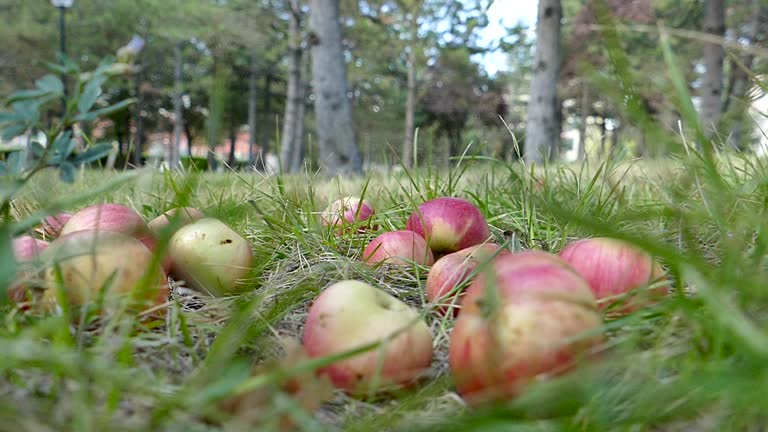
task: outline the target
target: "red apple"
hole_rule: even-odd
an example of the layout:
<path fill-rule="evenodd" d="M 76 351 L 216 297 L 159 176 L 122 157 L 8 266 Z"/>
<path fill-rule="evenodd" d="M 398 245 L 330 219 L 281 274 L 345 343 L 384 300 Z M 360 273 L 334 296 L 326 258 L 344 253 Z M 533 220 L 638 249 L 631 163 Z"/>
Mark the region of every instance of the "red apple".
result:
<path fill-rule="evenodd" d="M 156 249 L 156 239 L 138 212 L 124 205 L 111 203 L 88 206 L 78 211 L 65 223 L 60 232 L 62 236 L 73 232 L 85 230 L 96 230 L 121 233 L 138 239 L 154 253 Z M 162 265 L 165 272 L 169 272 L 171 263 L 167 257 L 163 257 Z"/>
<path fill-rule="evenodd" d="M 668 293 L 668 284 L 663 284 L 650 290 L 642 290 L 663 277 L 665 273 L 659 264 L 650 254 L 623 241 L 609 238 L 590 238 L 576 241 L 569 244 L 559 253 L 560 257 L 567 262 L 587 281 L 596 297 L 602 310 L 624 299 L 627 303 L 618 312 L 627 313 L 646 305 Z"/>
<path fill-rule="evenodd" d="M 461 296 L 463 296 L 463 292 L 456 292 L 456 289 L 469 283 L 473 273 L 478 265 L 491 260 L 500 248 L 498 244 L 487 243 L 470 247 L 444 256 L 436 260 L 435 264 L 430 268 L 426 283 L 426 296 L 428 301 L 438 305 L 438 310 L 444 315 L 449 314 L 454 317 L 459 313 Z M 506 249 L 499 252 L 499 256 L 512 253 Z"/>
<path fill-rule="evenodd" d="M 23 235 L 13 239 L 12 246 L 18 267 L 17 276 L 20 282 L 11 286 L 8 290 L 8 295 L 13 302 L 20 303 L 26 300 L 26 281 L 36 276 L 35 267 L 35 262 L 38 258 L 41 252 L 48 246 L 47 242 L 35 238 L 27 235 Z"/>
<path fill-rule="evenodd" d="M 50 309 L 56 305 L 59 290 L 63 290 L 68 303 L 74 306 L 81 306 L 94 302 L 102 295 L 101 290 L 105 290 L 104 305 L 107 310 L 116 306 L 116 302 L 135 296 L 131 304 L 131 308 L 145 308 L 166 302 L 168 295 L 167 277 L 161 268 L 156 268 L 151 276 L 150 283 L 142 292 L 135 291 L 151 267 L 152 253 L 145 245 L 133 237 L 117 232 L 97 230 L 82 230 L 64 234 L 52 242 L 41 255 L 47 289 L 43 297 L 43 309 Z"/>
<path fill-rule="evenodd" d="M 155 236 L 159 236 L 173 220 L 179 227 L 205 217 L 204 213 L 197 209 L 192 207 L 176 207 L 178 208 L 173 208 L 151 220 L 147 225 L 149 229 Z"/>
<path fill-rule="evenodd" d="M 365 221 L 369 221 L 373 216 L 375 212 L 373 206 L 368 202 L 359 197 L 351 196 L 345 196 L 331 203 L 325 211 L 320 215 L 324 226 L 340 226 L 351 225 Z"/>
<path fill-rule="evenodd" d="M 533 382 L 562 374 L 574 369 L 604 337 L 600 334 L 601 318 L 595 299 L 587 283 L 563 261 L 553 255 L 542 252 L 524 252 L 496 257 L 487 272 L 480 272 L 467 289 L 462 304 L 462 309 L 450 337 L 449 363 L 458 391 L 469 404 L 474 406 L 515 398 Z"/>
<path fill-rule="evenodd" d="M 371 343 L 382 342 L 378 347 L 336 362 L 318 371 L 321 375 L 326 374 L 335 386 L 353 395 L 382 392 L 411 385 L 430 367 L 433 355 L 433 340 L 429 327 L 416 310 L 384 291 L 362 282 L 353 280 L 345 280 L 334 284 L 324 290 L 310 308 L 304 331 L 304 344 L 309 356 L 315 358 L 331 356 L 359 348 Z"/>
<path fill-rule="evenodd" d="M 208 217 L 197 220 L 178 229 L 170 241 L 168 256 L 173 262 L 173 274 L 195 289 L 217 296 L 238 292 L 242 289 L 244 279 L 251 270 L 254 263 L 254 258 L 250 243 L 230 227 L 218 219 Z"/>
<path fill-rule="evenodd" d="M 48 216 L 44 219 L 40 228 L 35 231 L 42 233 L 52 238 L 58 237 L 63 226 L 71 217 L 73 215 L 71 213 L 64 212 L 57 214 Z"/>
<path fill-rule="evenodd" d="M 428 247 L 423 237 L 412 231 L 402 230 L 383 233 L 371 241 L 367 246 L 363 254 L 363 261 L 370 264 L 383 263 L 399 265 L 408 265 L 415 264 L 427 266 L 431 266 L 434 262 L 434 257 L 431 251 Z"/>
<path fill-rule="evenodd" d="M 439 197 L 423 203 L 411 214 L 406 224 L 406 229 L 416 232 L 427 240 L 432 251 L 437 254 L 455 252 L 465 248 L 486 242 L 490 236 L 490 230 L 487 222 L 480 210 L 467 200 L 451 197 Z"/>

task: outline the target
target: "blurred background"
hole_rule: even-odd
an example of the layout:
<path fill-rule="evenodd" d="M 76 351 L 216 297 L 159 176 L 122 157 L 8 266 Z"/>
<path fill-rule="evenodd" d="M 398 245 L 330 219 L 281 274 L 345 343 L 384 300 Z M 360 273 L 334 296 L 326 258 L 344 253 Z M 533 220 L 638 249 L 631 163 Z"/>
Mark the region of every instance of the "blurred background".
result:
<path fill-rule="evenodd" d="M 352 170 L 395 169 L 417 165 L 443 166 L 464 153 L 506 159 L 581 161 L 585 159 L 659 157 L 684 150 L 679 135 L 686 127 L 667 64 L 659 42 L 662 27 L 667 32 L 676 63 L 708 137 L 723 149 L 761 153 L 766 107 L 761 82 L 768 4 L 757 0 L 339 0 L 0 0 L 0 99 L 19 89 L 33 88 L 62 52 L 84 71 L 96 68 L 105 58 L 113 59 L 112 73 L 95 103 L 96 108 L 134 99 L 127 108 L 91 121 L 76 122 L 73 133 L 82 142 L 107 142 L 115 147 L 108 164 L 122 170 L 145 165 L 194 167 L 203 170 L 315 170 L 336 153 L 336 167 L 349 164 Z M 350 112 L 318 122 L 318 83 L 343 92 Z M 328 68 L 327 33 L 331 27 L 341 34 L 340 59 L 345 75 Z M 41 113 L 44 125 L 61 117 L 61 103 L 52 100 Z M 2 145 L 11 146 L 43 132 L 30 130 L 21 135 L 5 134 Z M 350 129 L 353 133 L 334 138 L 334 131 Z M 73 82 L 61 77 L 71 94 Z"/>

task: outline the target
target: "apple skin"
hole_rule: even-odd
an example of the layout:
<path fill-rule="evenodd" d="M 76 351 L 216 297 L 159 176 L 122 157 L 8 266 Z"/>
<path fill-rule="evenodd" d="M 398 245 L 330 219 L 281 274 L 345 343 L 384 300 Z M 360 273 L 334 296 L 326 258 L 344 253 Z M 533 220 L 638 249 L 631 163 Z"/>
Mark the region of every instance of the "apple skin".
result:
<path fill-rule="evenodd" d="M 120 204 L 111 203 L 88 206 L 73 214 L 62 227 L 59 235 L 63 235 L 82 230 L 97 230 L 122 233 L 134 237 L 143 243 L 152 252 L 156 251 L 157 240 L 139 214 L 131 208 Z M 161 264 L 164 271 L 169 273 L 171 265 L 170 260 L 164 255 Z"/>
<path fill-rule="evenodd" d="M 625 242 L 615 239 L 600 237 L 578 240 L 569 244 L 559 252 L 559 256 L 573 267 L 589 284 L 598 301 L 599 309 L 604 310 L 621 299 L 615 297 L 631 293 L 633 297 L 627 299 L 627 303 L 611 310 L 621 314 L 637 310 L 668 294 L 668 284 L 661 285 L 651 290 L 640 290 L 664 277 L 665 273 L 657 261 L 648 253 Z"/>
<path fill-rule="evenodd" d="M 81 230 L 62 235 L 48 245 L 40 257 L 45 274 L 45 281 L 48 288 L 43 297 L 43 307 L 49 310 L 56 302 L 57 290 L 63 288 L 69 304 L 76 306 L 81 306 L 96 300 L 100 291 L 114 275 L 105 298 L 105 305 L 108 309 L 114 300 L 132 295 L 137 285 L 149 270 L 153 255 L 151 251 L 137 239 L 118 232 L 95 230 Z M 144 297 L 140 298 L 138 303 L 131 306 L 144 308 L 163 303 L 167 300 L 169 291 L 165 272 L 159 266 L 152 277 L 152 285 L 148 287 Z M 60 267 L 63 286 L 59 285 L 56 273 L 56 266 Z"/>
<path fill-rule="evenodd" d="M 168 253 L 173 263 L 173 275 L 199 291 L 206 292 L 214 296 L 220 296 L 241 291 L 241 281 L 250 272 L 254 262 L 254 258 L 250 243 L 225 223 L 215 218 L 208 217 L 197 220 L 178 229 L 171 238 Z"/>
<path fill-rule="evenodd" d="M 562 260 L 548 253 L 531 251 L 496 257 L 489 271 L 479 273 L 467 289 L 462 302 L 462 311 L 455 323 L 449 342 L 449 365 L 458 391 L 469 405 L 476 406 L 513 399 L 534 381 L 563 374 L 574 369 L 583 358 L 588 358 L 592 349 L 603 341 L 603 334 L 597 331 L 603 323 L 595 299 L 587 283 Z M 499 300 L 495 307 L 489 306 L 487 299 L 492 292 L 494 286 Z M 582 338 L 583 332 L 595 331 L 594 335 Z"/>
<path fill-rule="evenodd" d="M 413 231 L 403 230 L 385 232 L 375 238 L 368 244 L 363 253 L 363 260 L 369 264 L 384 263 L 398 265 L 411 265 L 414 263 L 425 266 L 431 266 L 434 262 L 434 256 L 423 237 Z"/>
<path fill-rule="evenodd" d="M 62 212 L 55 215 L 47 216 L 42 222 L 42 228 L 36 231 L 42 233 L 52 238 L 58 237 L 64 225 L 72 216 L 72 214 L 67 212 Z"/>
<path fill-rule="evenodd" d="M 315 358 L 337 354 L 388 338 L 397 333 L 395 337 L 378 347 L 334 363 L 317 371 L 320 375 L 328 375 L 334 385 L 351 395 L 383 392 L 412 385 L 430 367 L 433 356 L 433 337 L 426 322 L 415 309 L 382 290 L 357 280 L 345 280 L 333 284 L 324 290 L 312 304 L 305 325 L 303 343 L 309 356 Z"/>
<path fill-rule="evenodd" d="M 490 261 L 501 247 L 499 244 L 487 243 L 466 248 L 439 258 L 430 269 L 426 282 L 426 297 L 429 302 L 437 305 L 438 312 L 442 315 L 457 316 L 460 311 L 460 300 L 463 296 L 463 292 L 453 292 L 457 287 L 469 283 L 473 273 L 479 264 Z M 506 249 L 498 252 L 498 256 L 512 253 Z"/>
<path fill-rule="evenodd" d="M 439 197 L 423 203 L 411 214 L 406 224 L 406 229 L 416 232 L 427 240 L 432 251 L 436 254 L 445 254 L 455 252 L 468 247 L 484 243 L 488 240 L 491 234 L 488 224 L 480 210 L 472 203 L 464 199 L 452 197 Z"/>
<path fill-rule="evenodd" d="M 36 277 L 35 264 L 40 255 L 47 247 L 49 243 L 27 235 L 23 235 L 12 239 L 12 245 L 18 268 L 17 274 L 17 278 L 23 281 Z M 7 292 L 9 297 L 13 302 L 18 303 L 24 302 L 27 298 L 26 297 L 27 286 L 22 282 L 12 285 Z"/>
<path fill-rule="evenodd" d="M 324 212 L 321 213 L 321 219 L 324 226 L 334 226 L 334 227 L 351 225 L 365 221 L 370 221 L 375 213 L 373 206 L 368 202 L 356 196 L 346 196 L 336 200 L 329 205 Z M 364 231 L 365 227 L 361 226 L 359 231 Z"/>
<path fill-rule="evenodd" d="M 171 209 L 156 217 L 147 224 L 148 229 L 156 236 L 159 236 L 171 222 L 171 220 L 175 220 L 180 227 L 199 219 L 206 217 L 204 213 L 198 209 L 193 207 L 179 207 Z"/>

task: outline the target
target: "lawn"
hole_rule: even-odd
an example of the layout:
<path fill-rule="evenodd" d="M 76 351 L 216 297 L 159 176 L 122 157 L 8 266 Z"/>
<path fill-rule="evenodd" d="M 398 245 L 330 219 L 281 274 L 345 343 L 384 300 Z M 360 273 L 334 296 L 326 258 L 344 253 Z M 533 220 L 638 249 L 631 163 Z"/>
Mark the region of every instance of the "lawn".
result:
<path fill-rule="evenodd" d="M 629 430 L 765 430 L 768 424 L 765 390 L 768 386 L 768 335 L 765 322 L 768 303 L 766 256 L 768 248 L 768 173 L 764 160 L 746 156 L 706 158 L 695 154 L 674 159 L 579 166 L 556 165 L 534 170 L 519 163 L 479 160 L 458 160 L 450 171 L 422 169 L 409 173 L 373 173 L 363 178 L 330 181 L 312 173 L 284 177 L 242 173 L 202 174 L 141 171 L 125 173 L 81 172 L 72 186 L 58 181 L 55 173 L 42 173 L 25 186 L 10 211 L 18 221 L 38 210 L 77 209 L 92 203 L 115 202 L 131 206 L 148 220 L 175 206 L 192 206 L 224 221 L 251 242 L 256 261 L 243 294 L 215 299 L 176 284 L 163 319 L 136 320 L 128 314 L 106 316 L 94 323 L 72 324 L 66 315 L 42 314 L 5 304 L 0 339 L 0 431 L 127 431 L 280 430 L 278 424 L 290 418 L 296 430 L 398 431 Z M 453 321 L 438 314 L 424 297 L 428 267 L 369 267 L 359 259 L 368 241 L 381 231 L 401 229 L 417 204 L 437 196 L 459 196 L 474 202 L 487 217 L 495 241 L 514 251 L 534 249 L 556 252 L 573 239 L 609 235 L 628 240 L 656 255 L 673 281 L 673 290 L 665 300 L 622 317 L 604 316 L 606 340 L 597 359 L 558 379 L 542 380 L 507 405 L 467 408 L 453 386 L 446 355 Z M 284 338 L 300 340 L 309 304 L 327 285 L 343 279 L 362 279 L 393 294 L 423 313 L 434 338 L 434 361 L 429 375 L 408 391 L 367 400 L 313 386 L 312 370 L 323 362 L 285 360 Z M 376 208 L 377 231 L 339 235 L 319 224 L 319 214 L 335 197 L 362 194 Z M 295 375 L 311 389 L 296 399 L 281 391 L 283 380 Z M 298 403 L 323 397 L 321 408 L 305 412 Z M 238 409 L 230 402 L 244 394 Z"/>

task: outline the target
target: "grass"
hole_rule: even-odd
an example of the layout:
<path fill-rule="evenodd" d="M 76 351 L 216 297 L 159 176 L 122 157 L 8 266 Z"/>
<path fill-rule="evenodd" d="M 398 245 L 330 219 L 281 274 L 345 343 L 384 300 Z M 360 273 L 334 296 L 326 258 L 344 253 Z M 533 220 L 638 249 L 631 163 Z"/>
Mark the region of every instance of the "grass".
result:
<path fill-rule="evenodd" d="M 148 220 L 172 207 L 189 204 L 225 221 L 252 243 L 256 261 L 243 294 L 215 299 L 176 285 L 164 319 L 139 321 L 124 313 L 84 325 L 70 324 L 65 316 L 34 314 L 6 304 L 0 334 L 0 430 L 150 431 L 277 430 L 281 417 L 291 417 L 298 430 L 398 431 L 699 430 L 764 430 L 768 425 L 763 390 L 768 382 L 768 352 L 766 274 L 768 179 L 765 160 L 718 155 L 714 172 L 696 153 L 675 160 L 577 166 L 557 165 L 533 171 L 523 166 L 483 160 L 464 160 L 450 174 L 434 170 L 331 181 L 309 174 L 281 178 L 237 173 L 199 175 L 137 172 L 100 194 L 85 195 L 104 183 L 104 172 L 82 172 L 73 186 L 63 185 L 46 172 L 28 185 L 12 208 L 17 220 L 67 199 L 70 211 L 97 202 L 119 202 L 133 207 Z M 662 303 L 622 318 L 605 317 L 604 330 L 609 337 L 600 360 L 559 379 L 539 383 L 511 403 L 482 409 L 467 409 L 453 389 L 446 355 L 452 322 L 436 313 L 423 297 L 427 268 L 367 268 L 358 259 L 368 240 L 381 231 L 402 228 L 418 202 L 440 195 L 462 196 L 475 202 L 487 216 L 495 240 L 513 250 L 540 249 L 556 252 L 572 239 L 605 234 L 626 239 L 656 254 L 675 281 L 675 291 Z M 334 390 L 317 410 L 305 411 L 279 387 L 292 374 L 311 384 L 312 369 L 334 359 L 286 361 L 282 337 L 300 338 L 308 306 L 322 289 L 334 281 L 350 278 L 369 281 L 422 311 L 434 334 L 435 358 L 430 375 L 412 390 L 389 397 L 354 399 Z M 319 224 L 318 213 L 336 196 L 359 193 L 375 205 L 378 231 L 337 236 Z M 221 403 L 245 392 L 253 397 L 238 410 L 226 409 Z M 305 403 L 324 395 L 327 388 L 320 384 L 302 397 Z"/>

